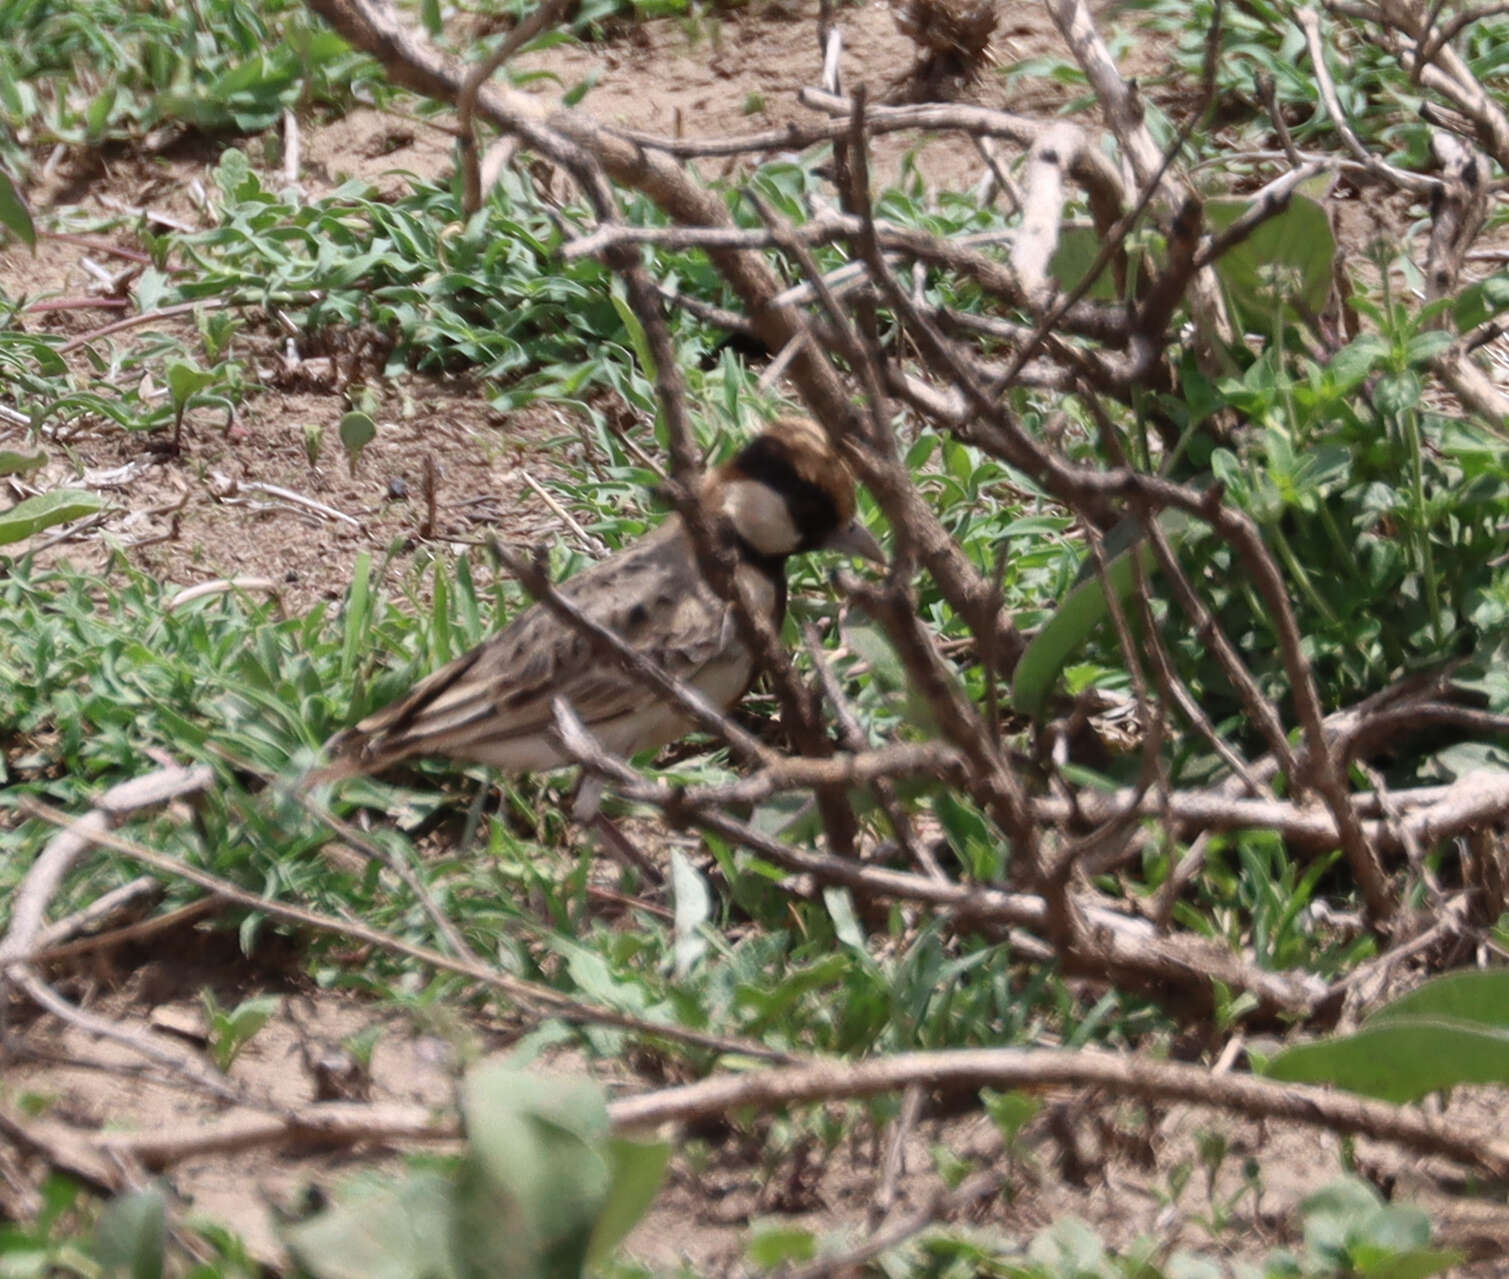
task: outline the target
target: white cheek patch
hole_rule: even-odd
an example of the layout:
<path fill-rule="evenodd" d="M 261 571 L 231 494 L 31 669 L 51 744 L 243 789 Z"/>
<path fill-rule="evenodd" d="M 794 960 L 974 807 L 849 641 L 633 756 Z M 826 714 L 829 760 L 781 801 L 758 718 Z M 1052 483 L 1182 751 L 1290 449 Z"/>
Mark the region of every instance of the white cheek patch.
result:
<path fill-rule="evenodd" d="M 783 556 L 793 553 L 802 542 L 802 538 L 792 518 L 785 499 L 764 483 L 739 478 L 729 483 L 724 490 L 723 507 L 738 534 L 761 554 Z"/>

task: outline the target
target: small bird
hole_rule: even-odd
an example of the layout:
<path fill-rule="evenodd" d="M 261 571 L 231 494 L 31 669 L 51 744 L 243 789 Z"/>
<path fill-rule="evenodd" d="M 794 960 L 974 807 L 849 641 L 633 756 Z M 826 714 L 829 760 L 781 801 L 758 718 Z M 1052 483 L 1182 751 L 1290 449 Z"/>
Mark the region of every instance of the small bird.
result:
<path fill-rule="evenodd" d="M 378 771 L 415 756 L 437 756 L 492 765 L 511 773 L 544 772 L 573 763 L 554 735 L 552 701 L 561 696 L 607 751 L 621 757 L 664 746 L 689 731 L 688 718 L 622 669 L 598 657 L 585 635 L 537 603 L 495 635 L 423 680 L 408 695 L 331 738 L 325 748 L 331 764 L 309 776 L 310 785 Z M 785 562 L 791 555 L 827 548 L 884 562 L 881 546 L 855 517 L 855 480 L 821 428 L 808 418 L 780 418 L 702 481 L 698 497 L 731 537 L 746 595 L 779 627 L 787 602 Z M 712 590 L 699 572 L 693 543 L 680 515 L 674 513 L 654 532 L 561 584 L 559 594 L 724 710 L 740 700 L 754 678 L 754 658 L 738 636 L 730 604 Z"/>

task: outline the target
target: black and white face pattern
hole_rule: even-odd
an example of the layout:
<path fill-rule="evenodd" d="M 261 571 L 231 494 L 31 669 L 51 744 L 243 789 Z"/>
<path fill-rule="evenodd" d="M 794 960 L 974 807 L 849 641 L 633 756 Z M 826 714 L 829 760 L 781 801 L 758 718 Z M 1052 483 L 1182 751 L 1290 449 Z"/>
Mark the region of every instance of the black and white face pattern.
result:
<path fill-rule="evenodd" d="M 832 469 L 831 485 L 841 485 L 844 493 L 852 493 L 852 480 L 813 426 L 811 439 L 790 432 L 766 432 L 747 445 L 731 463 L 723 494 L 723 508 L 740 538 L 761 555 L 780 558 L 824 546 L 847 521 L 840 494 L 813 473 L 826 463 Z"/>

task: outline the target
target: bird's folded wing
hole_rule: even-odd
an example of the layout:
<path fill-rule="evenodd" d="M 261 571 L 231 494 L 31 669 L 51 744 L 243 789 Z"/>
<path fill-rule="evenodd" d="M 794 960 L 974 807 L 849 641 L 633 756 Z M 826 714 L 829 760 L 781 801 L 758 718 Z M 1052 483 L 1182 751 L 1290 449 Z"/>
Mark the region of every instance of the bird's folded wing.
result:
<path fill-rule="evenodd" d="M 326 748 L 334 764 L 321 777 L 330 780 L 354 771 L 373 772 L 407 757 L 432 754 L 499 764 L 516 772 L 556 767 L 561 762 L 550 735 L 553 699 L 563 696 L 589 730 L 655 705 L 655 692 L 608 657 L 597 655 L 585 634 L 537 607 L 495 637 L 423 680 L 409 695 L 333 738 Z M 738 656 L 727 605 L 702 589 L 622 610 L 598 618 L 673 676 L 695 686 L 700 673 L 719 660 Z"/>

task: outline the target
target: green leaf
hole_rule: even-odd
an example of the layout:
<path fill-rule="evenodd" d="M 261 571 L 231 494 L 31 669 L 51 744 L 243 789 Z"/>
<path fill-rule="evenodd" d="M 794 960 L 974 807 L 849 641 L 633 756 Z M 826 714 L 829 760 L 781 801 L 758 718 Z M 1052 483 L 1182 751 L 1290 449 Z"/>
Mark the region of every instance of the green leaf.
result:
<path fill-rule="evenodd" d="M 1376 1258 L 1370 1257 L 1362 1246 L 1353 1249 L 1357 1259 L 1357 1273 L 1369 1279 L 1426 1279 L 1430 1276 L 1442 1273 L 1465 1262 L 1466 1254 L 1457 1251 L 1429 1249 L 1412 1249 L 1395 1252 L 1391 1251 Z"/>
<path fill-rule="evenodd" d="M 1332 1183 L 1306 1198 L 1301 1205 L 1306 1246 L 1316 1268 L 1370 1277 L 1386 1276 L 1390 1279 L 1424 1279 L 1460 1262 L 1458 1254 L 1429 1249 L 1431 1228 L 1428 1216 L 1414 1205 L 1384 1203 L 1374 1187 L 1353 1176 Z"/>
<path fill-rule="evenodd" d="M 1509 1030 L 1509 970 L 1468 970 L 1443 975 L 1431 980 L 1373 1013 L 1365 1025 L 1372 1026 L 1405 1019 L 1436 1018 Z"/>
<path fill-rule="evenodd" d="M 563 96 L 562 105 L 569 108 L 577 105 L 598 82 L 601 76 L 601 68 L 595 66 L 588 74 L 569 89 Z"/>
<path fill-rule="evenodd" d="M 1049 1268 L 1051 1273 L 1067 1276 L 1100 1275 L 1105 1257 L 1104 1245 L 1093 1228 L 1080 1218 L 1069 1216 L 1061 1219 L 1037 1234 L 1029 1244 L 1028 1255 L 1032 1260 Z"/>
<path fill-rule="evenodd" d="M 105 500 L 98 494 L 82 490 L 61 489 L 25 500 L 0 515 L 0 546 L 25 539 L 47 528 L 95 513 L 107 507 Z"/>
<path fill-rule="evenodd" d="M 1285 209 L 1258 226 L 1250 236 L 1223 255 L 1215 264 L 1216 272 L 1226 287 L 1240 320 L 1250 330 L 1266 333 L 1272 329 L 1276 305 L 1282 305 L 1292 316 L 1296 308 L 1311 316 L 1323 312 L 1331 292 L 1336 244 L 1327 213 L 1323 205 L 1306 196 L 1294 195 Z M 1213 232 L 1225 230 L 1251 206 L 1245 199 L 1215 199 L 1205 205 L 1206 218 Z"/>
<path fill-rule="evenodd" d="M 1058 243 L 1049 265 L 1049 273 L 1063 291 L 1071 292 L 1078 288 L 1101 250 L 1102 239 L 1093 227 L 1068 225 L 1061 228 Z M 1089 299 L 1097 301 L 1115 301 L 1117 296 L 1115 277 L 1108 262 L 1085 295 Z"/>
<path fill-rule="evenodd" d="M 115 1198 L 100 1213 L 94 1233 L 95 1252 L 101 1263 L 109 1270 L 128 1273 L 131 1279 L 159 1279 L 163 1272 L 166 1236 L 166 1210 L 164 1197 L 160 1189 L 154 1185 Z"/>
<path fill-rule="evenodd" d="M 669 1142 L 647 1143 L 614 1138 L 609 1148 L 613 1171 L 613 1181 L 589 1241 L 587 1264 L 597 1265 L 605 1261 L 648 1210 L 660 1188 L 671 1154 Z"/>
<path fill-rule="evenodd" d="M 111 83 L 91 102 L 85 113 L 85 122 L 89 138 L 93 143 L 101 140 L 111 119 L 119 90 L 119 83 Z"/>
<path fill-rule="evenodd" d="M 1421 402 L 1423 389 L 1420 377 L 1415 371 L 1386 374 L 1378 378 L 1373 391 L 1374 401 L 1379 411 L 1391 415 L 1403 414 L 1418 407 Z"/>
<path fill-rule="evenodd" d="M 247 1043 L 257 1034 L 278 1011 L 282 1002 L 277 996 L 262 996 L 243 1001 L 234 1010 L 214 1018 L 217 1033 L 212 1047 L 217 1066 L 224 1072 L 228 1070 Z"/>
<path fill-rule="evenodd" d="M 810 1261 L 816 1254 L 817 1242 L 815 1234 L 810 1230 L 781 1223 L 756 1225 L 745 1253 L 751 1263 L 763 1269 L 770 1269 L 790 1263 Z"/>
<path fill-rule="evenodd" d="M 0 168 L 0 224 L 34 251 L 36 242 L 35 226 L 20 191 L 6 172 Z"/>
<path fill-rule="evenodd" d="M 177 361 L 169 365 L 167 372 L 167 381 L 175 411 L 181 413 L 192 397 L 214 381 L 214 374 L 188 362 Z"/>
<path fill-rule="evenodd" d="M 171 284 L 170 278 L 163 272 L 154 267 L 147 267 L 137 279 L 134 288 L 135 299 L 140 312 L 145 313 L 155 310 L 159 307 Z"/>
<path fill-rule="evenodd" d="M 1409 340 L 1406 347 L 1406 358 L 1412 366 L 1424 365 L 1444 353 L 1451 346 L 1454 339 L 1452 334 L 1444 330 L 1435 329 L 1415 334 Z"/>
<path fill-rule="evenodd" d="M 840 885 L 828 885 L 823 888 L 823 900 L 834 926 L 837 939 L 846 946 L 862 955 L 867 954 L 865 935 L 855 912 L 852 895 L 848 889 Z"/>
<path fill-rule="evenodd" d="M 42 449 L 30 454 L 11 450 L 0 449 L 0 476 L 20 474 L 26 474 L 45 465 L 48 455 Z"/>
<path fill-rule="evenodd" d="M 1038 1114 L 1042 1104 L 1025 1091 L 1015 1090 L 1004 1093 L 989 1089 L 983 1089 L 981 1095 L 986 1112 L 997 1127 L 1009 1147 L 1029 1121 Z"/>
<path fill-rule="evenodd" d="M 1406 1018 L 1369 1025 L 1354 1034 L 1296 1046 L 1279 1053 L 1269 1062 L 1268 1076 L 1286 1082 L 1330 1083 L 1350 1091 L 1396 1103 L 1413 1101 L 1429 1093 L 1467 1083 L 1509 1083 L 1509 1033 L 1442 1019 Z"/>
<path fill-rule="evenodd" d="M 886 635 L 877 622 L 860 613 L 850 613 L 843 618 L 841 625 L 844 641 L 855 654 L 870 665 L 874 678 L 882 688 L 891 691 L 903 689 L 908 685 L 904 667 Z"/>
<path fill-rule="evenodd" d="M 1337 392 L 1344 393 L 1355 389 L 1389 353 L 1389 346 L 1377 333 L 1364 333 L 1333 355 L 1325 367 Z"/>
<path fill-rule="evenodd" d="M 1011 698 L 1013 706 L 1022 714 L 1039 715 L 1060 672 L 1109 612 L 1101 577 L 1091 565 L 1090 574 L 1077 583 L 1027 647 L 1014 674 Z M 1129 600 L 1137 582 L 1135 564 L 1140 561 L 1146 574 L 1154 564 L 1153 550 L 1144 538 L 1138 537 L 1132 544 L 1119 552 L 1112 541 L 1106 545 L 1109 579 L 1119 601 Z M 1166 510 L 1158 516 L 1158 524 L 1176 550 L 1189 523 L 1188 517 L 1177 511 Z"/>
<path fill-rule="evenodd" d="M 684 978 L 708 950 L 708 941 L 701 931 L 711 917 L 711 898 L 704 880 L 682 851 L 673 848 L 670 855 L 674 913 L 674 970 L 678 979 Z"/>
<path fill-rule="evenodd" d="M 355 670 L 358 655 L 364 651 L 372 607 L 372 599 L 370 586 L 371 554 L 363 550 L 356 558 L 343 617 L 343 639 L 340 672 L 343 680 L 348 679 Z"/>
<path fill-rule="evenodd" d="M 1225 1279 L 1226 1272 L 1215 1262 L 1211 1259 L 1180 1251 L 1172 1254 L 1163 1270 L 1168 1279 Z"/>
<path fill-rule="evenodd" d="M 348 1195 L 318 1216 L 287 1230 L 283 1237 L 299 1266 L 317 1279 L 463 1279 L 452 1250 L 455 1212 L 453 1188 L 447 1179 L 434 1172 L 420 1172 L 391 1188 Z"/>
<path fill-rule="evenodd" d="M 1463 290 L 1454 302 L 1453 317 L 1458 332 L 1464 333 L 1493 318 L 1509 308 L 1509 273 L 1501 273 L 1473 284 Z"/>
<path fill-rule="evenodd" d="M 979 811 L 971 804 L 959 798 L 946 788 L 939 788 L 932 797 L 932 810 L 947 836 L 951 848 L 971 877 L 980 882 L 993 882 L 1005 872 L 1005 845 Z"/>
<path fill-rule="evenodd" d="M 610 1128 L 602 1089 L 590 1080 L 539 1076 L 500 1064 L 473 1069 L 462 1088 L 462 1111 L 470 1144 L 458 1186 L 456 1245 L 466 1272 L 533 1279 L 579 1279 L 590 1241 L 609 1196 L 614 1174 L 608 1155 Z"/>
<path fill-rule="evenodd" d="M 347 453 L 351 472 L 354 476 L 362 451 L 376 436 L 376 424 L 367 413 L 356 411 L 345 413 L 340 422 L 338 429 L 340 440 Z"/>
<path fill-rule="evenodd" d="M 640 365 L 646 376 L 653 381 L 657 375 L 657 368 L 646 332 L 626 298 L 623 284 L 615 275 L 609 296 L 613 306 L 623 324 Z"/>

